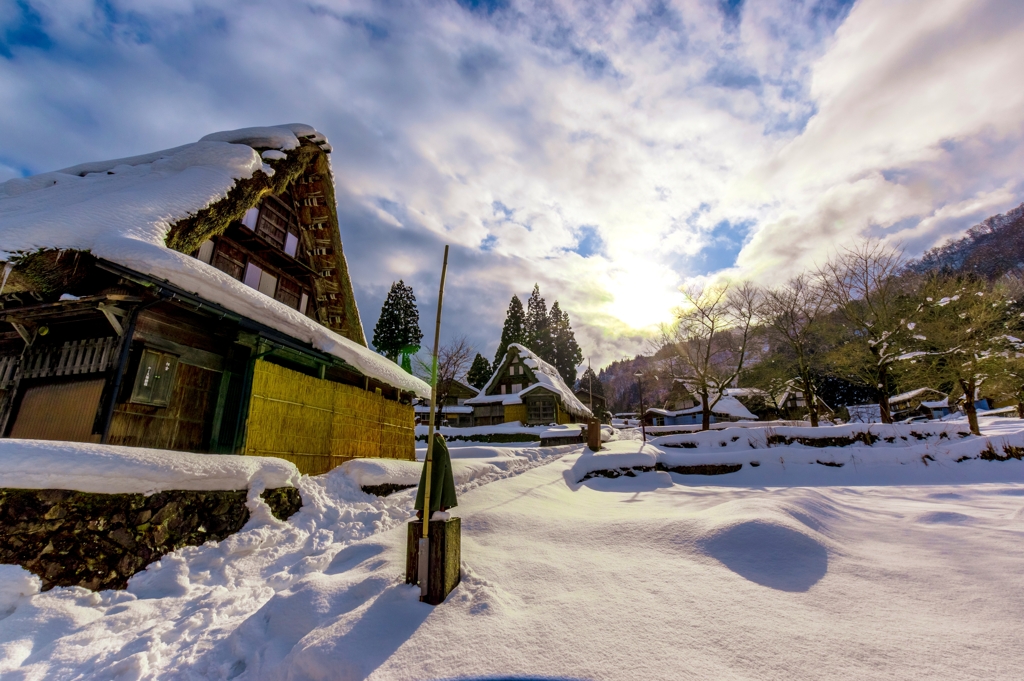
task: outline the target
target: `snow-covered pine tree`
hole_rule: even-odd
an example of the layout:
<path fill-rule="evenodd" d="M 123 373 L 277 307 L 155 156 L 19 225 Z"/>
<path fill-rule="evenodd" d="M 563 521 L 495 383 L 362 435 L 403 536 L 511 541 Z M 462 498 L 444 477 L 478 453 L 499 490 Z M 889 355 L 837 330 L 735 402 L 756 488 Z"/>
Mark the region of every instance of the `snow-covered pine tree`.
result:
<path fill-rule="evenodd" d="M 526 330 L 526 316 L 521 300 L 514 294 L 509 304 L 501 336 L 493 365 L 497 367 L 505 355 L 508 347 L 512 343 L 528 345 Z"/>
<path fill-rule="evenodd" d="M 407 358 L 419 350 L 422 339 L 415 296 L 412 288 L 401 280 L 392 285 L 374 329 L 372 342 L 376 350 L 393 361 L 398 361 L 399 355 L 403 355 L 403 367 L 410 371 L 411 365 Z"/>
<path fill-rule="evenodd" d="M 577 375 L 577 367 L 582 361 L 582 352 L 578 345 L 572 330 L 568 314 L 560 309 L 559 303 L 555 301 L 552 306 L 549 314 L 550 352 L 550 358 L 544 358 L 555 366 L 568 386 L 574 385 Z"/>
<path fill-rule="evenodd" d="M 467 374 L 467 380 L 473 388 L 481 389 L 489 379 L 492 372 L 490 363 L 481 354 L 477 353 Z"/>
<path fill-rule="evenodd" d="M 533 291 L 528 300 L 526 318 L 526 346 L 538 355 L 545 361 L 551 363 L 554 358 L 550 324 L 546 303 L 544 299 L 540 296 L 539 285 L 535 284 Z"/>

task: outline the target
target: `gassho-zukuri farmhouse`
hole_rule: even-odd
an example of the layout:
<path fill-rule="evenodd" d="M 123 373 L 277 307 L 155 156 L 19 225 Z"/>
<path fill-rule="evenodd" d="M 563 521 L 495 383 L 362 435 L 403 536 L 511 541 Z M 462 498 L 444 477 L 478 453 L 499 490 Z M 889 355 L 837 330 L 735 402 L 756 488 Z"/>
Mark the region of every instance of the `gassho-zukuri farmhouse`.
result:
<path fill-rule="evenodd" d="M 429 396 L 429 385 L 367 348 L 342 247 L 326 138 L 310 126 L 295 124 L 215 133 L 195 143 L 134 157 L 87 164 L 0 183 L 0 431 L 5 437 L 87 442 L 199 452 L 276 456 L 294 462 L 302 473 L 318 475 L 355 456 L 415 459 L 413 400 Z"/>

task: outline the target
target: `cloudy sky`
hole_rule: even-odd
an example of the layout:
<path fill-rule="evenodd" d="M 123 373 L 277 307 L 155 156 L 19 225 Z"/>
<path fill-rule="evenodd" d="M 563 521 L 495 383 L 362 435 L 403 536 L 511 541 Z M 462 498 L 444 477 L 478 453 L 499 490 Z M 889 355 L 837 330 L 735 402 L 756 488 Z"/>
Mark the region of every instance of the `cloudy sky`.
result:
<path fill-rule="evenodd" d="M 643 335 L 670 316 L 681 285 L 700 277 L 752 278 L 762 283 L 781 282 L 843 243 L 870 236 L 901 242 L 912 256 L 1024 200 L 1024 4 L 1018 0 L 680 0 L 672 2 L 449 0 L 410 2 L 136 0 L 0 0 L 0 181 L 89 161 L 139 154 L 194 141 L 212 131 L 287 122 L 309 122 L 331 139 L 344 243 L 368 334 L 391 282 L 402 277 L 417 290 L 424 327 L 432 320 L 443 244 L 452 244 L 444 336 L 462 333 L 490 359 L 512 294 L 525 298 L 534 284 L 569 312 L 585 354 L 597 365 L 645 350 Z"/>

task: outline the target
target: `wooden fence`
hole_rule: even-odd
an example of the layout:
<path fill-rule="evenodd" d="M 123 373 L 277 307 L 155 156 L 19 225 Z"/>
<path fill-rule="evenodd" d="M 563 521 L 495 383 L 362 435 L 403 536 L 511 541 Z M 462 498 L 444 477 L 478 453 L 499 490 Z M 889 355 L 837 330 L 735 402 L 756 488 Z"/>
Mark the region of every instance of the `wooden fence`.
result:
<path fill-rule="evenodd" d="M 244 451 L 248 455 L 273 456 L 293 461 L 302 473 L 313 475 L 322 474 L 352 458 L 371 457 L 415 460 L 414 410 L 411 404 L 402 404 L 361 388 L 310 377 L 259 359 L 255 367 Z"/>
<path fill-rule="evenodd" d="M 111 367 L 116 359 L 119 339 L 115 337 L 70 341 L 56 347 L 46 347 L 26 353 L 21 364 L 21 374 L 23 378 L 38 378 L 102 372 Z"/>

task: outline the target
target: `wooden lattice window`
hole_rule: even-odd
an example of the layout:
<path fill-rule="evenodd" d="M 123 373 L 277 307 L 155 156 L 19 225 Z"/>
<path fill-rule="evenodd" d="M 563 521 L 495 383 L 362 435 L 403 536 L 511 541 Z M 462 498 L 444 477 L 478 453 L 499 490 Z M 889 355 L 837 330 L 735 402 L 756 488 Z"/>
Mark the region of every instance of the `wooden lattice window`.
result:
<path fill-rule="evenodd" d="M 555 421 L 555 404 L 554 400 L 537 400 L 527 403 L 527 412 L 529 423 L 550 423 Z"/>
<path fill-rule="evenodd" d="M 256 225 L 255 232 L 289 256 L 295 257 L 299 246 L 298 233 L 298 227 L 293 213 L 285 203 L 276 198 L 272 197 L 263 202 Z"/>
<path fill-rule="evenodd" d="M 292 308 L 299 309 L 302 292 L 299 285 L 286 278 L 282 277 L 279 281 L 276 295 L 276 299 Z"/>
<path fill-rule="evenodd" d="M 282 250 L 284 249 L 286 235 L 288 232 L 289 216 L 285 208 L 277 201 L 269 199 L 262 204 L 255 232 Z"/>
<path fill-rule="evenodd" d="M 238 280 L 242 280 L 245 269 L 246 259 L 244 252 L 222 240 L 218 242 L 216 251 L 213 258 L 213 266 Z"/>

